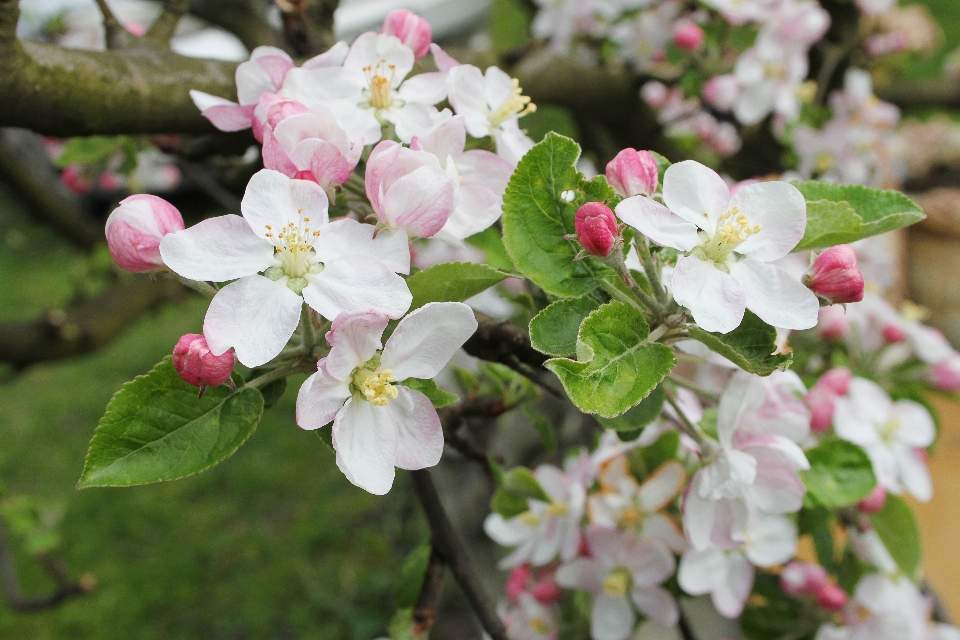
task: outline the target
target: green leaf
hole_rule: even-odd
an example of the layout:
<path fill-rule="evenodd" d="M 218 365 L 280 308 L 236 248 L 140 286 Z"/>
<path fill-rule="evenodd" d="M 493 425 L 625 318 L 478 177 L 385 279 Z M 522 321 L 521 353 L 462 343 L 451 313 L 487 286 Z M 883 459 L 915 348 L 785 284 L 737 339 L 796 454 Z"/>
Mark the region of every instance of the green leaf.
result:
<path fill-rule="evenodd" d="M 410 312 L 430 302 L 461 302 L 484 291 L 512 275 L 484 264 L 452 262 L 438 264 L 418 272 L 407 278 L 406 282 L 413 296 Z"/>
<path fill-rule="evenodd" d="M 413 607 L 420 593 L 431 554 L 431 545 L 426 543 L 417 547 L 408 554 L 401 567 L 397 578 L 396 605 L 400 609 Z"/>
<path fill-rule="evenodd" d="M 409 378 L 401 382 L 402 385 L 414 390 L 418 391 L 426 396 L 431 402 L 435 408 L 442 408 L 458 401 L 459 397 L 456 395 L 445 391 L 437 386 L 434 380 L 430 379 L 423 379 Z"/>
<path fill-rule="evenodd" d="M 571 111 L 566 108 L 550 104 L 538 104 L 536 111 L 525 116 L 521 122 L 522 127 L 533 141 L 540 142 L 548 133 L 553 132 L 574 139 L 579 138 L 579 128 Z"/>
<path fill-rule="evenodd" d="M 888 494 L 882 510 L 870 516 L 871 523 L 883 543 L 901 571 L 910 579 L 917 580 L 922 561 L 922 547 L 919 528 L 910 506 L 900 497 Z"/>
<path fill-rule="evenodd" d="M 575 356 L 577 338 L 581 324 L 588 315 L 600 307 L 600 303 L 589 296 L 558 300 L 549 305 L 531 320 L 529 329 L 532 346 L 542 353 L 553 356 Z"/>
<path fill-rule="evenodd" d="M 510 272 L 516 268 L 507 254 L 503 244 L 501 233 L 496 226 L 492 226 L 487 229 L 465 239 L 466 243 L 481 250 L 485 254 L 486 263 L 495 268 Z"/>
<path fill-rule="evenodd" d="M 574 233 L 574 219 L 578 200 L 571 203 L 561 199 L 561 193 L 584 187 L 575 166 L 581 148 L 574 140 L 549 132 L 544 139 L 524 155 L 511 178 L 504 195 L 503 236 L 504 245 L 514 264 L 531 280 L 547 292 L 560 297 L 574 297 L 584 295 L 596 288 L 596 275 L 602 267 L 590 258 L 574 262 L 574 258 L 581 249 L 578 243 L 562 236 Z"/>
<path fill-rule="evenodd" d="M 825 248 L 888 232 L 923 220 L 925 216 L 921 208 L 901 192 L 889 190 L 879 190 L 857 185 L 842 185 L 813 181 L 795 184 L 807 200 L 807 225 L 804 237 L 794 250 Z"/>
<path fill-rule="evenodd" d="M 544 416 L 528 407 L 523 407 L 524 414 L 525 414 L 542 440 L 544 446 L 545 452 L 549 454 L 555 452 L 557 448 L 557 442 L 553 424 Z"/>
<path fill-rule="evenodd" d="M 570 398 L 581 411 L 611 418 L 621 415 L 649 395 L 677 363 L 672 347 L 647 341 L 649 331 L 642 314 L 634 307 L 623 302 L 615 301 L 602 306 L 585 319 L 580 328 L 577 344 L 577 361 L 559 358 L 548 360 L 544 365 L 559 377 Z"/>
<path fill-rule="evenodd" d="M 75 164 L 85 165 L 105 161 L 115 152 L 122 149 L 129 142 L 124 136 L 91 136 L 72 138 L 66 142 L 62 153 L 55 162 L 56 166 L 62 168 Z"/>
<path fill-rule="evenodd" d="M 650 153 L 654 158 L 656 162 L 658 167 L 658 171 L 659 183 L 662 184 L 664 175 L 666 169 L 670 167 L 672 163 L 666 158 L 657 152 L 651 151 Z"/>
<path fill-rule="evenodd" d="M 800 473 L 809 493 L 822 505 L 829 508 L 838 508 L 854 504 L 868 496 L 876 484 L 876 480 L 870 458 L 858 445 L 842 440 L 834 440 L 823 443 L 806 452 L 811 468 Z"/>
<path fill-rule="evenodd" d="M 524 467 L 516 467 L 507 472 L 503 472 L 501 484 L 493 496 L 491 503 L 492 510 L 505 518 L 511 518 L 529 510 L 528 499 L 534 499 L 549 503 L 551 500 L 530 470 Z"/>
<path fill-rule="evenodd" d="M 650 475 L 666 462 L 676 458 L 680 444 L 680 433 L 675 430 L 669 430 L 660 435 L 655 442 L 648 446 L 635 448 L 627 454 L 629 464 L 632 472 L 636 478 L 645 478 Z"/>
<path fill-rule="evenodd" d="M 526 46 L 530 41 L 529 27 L 532 17 L 531 7 L 521 0 L 493 0 L 490 12 L 490 24 L 489 32 L 493 51 L 499 54 Z"/>
<path fill-rule="evenodd" d="M 335 450 L 332 443 L 332 426 L 328 425 L 324 427 L 319 428 L 314 431 L 317 435 L 322 443 L 333 453 Z"/>
<path fill-rule="evenodd" d="M 777 370 L 786 370 L 792 361 L 792 354 L 773 353 L 776 349 L 776 330 L 747 309 L 739 327 L 727 334 L 708 332 L 697 326 L 691 326 L 688 330 L 691 337 L 701 342 L 714 351 L 748 372 L 766 376 Z"/>
<path fill-rule="evenodd" d="M 621 415 L 614 418 L 608 418 L 598 417 L 598 421 L 605 427 L 620 432 L 630 432 L 641 430 L 656 419 L 660 415 L 665 399 L 665 393 L 661 384 L 655 388 L 651 393 L 638 404 Z"/>
<path fill-rule="evenodd" d="M 150 372 L 124 385 L 111 400 L 94 434 L 78 487 L 109 486 L 128 486 L 176 479 L 201 472 L 233 454 L 254 431 L 262 415 L 264 402 L 259 390 L 248 387 L 232 390 L 223 386 L 208 389 L 202 399 L 197 398 L 198 390 L 179 378 L 168 356 Z"/>

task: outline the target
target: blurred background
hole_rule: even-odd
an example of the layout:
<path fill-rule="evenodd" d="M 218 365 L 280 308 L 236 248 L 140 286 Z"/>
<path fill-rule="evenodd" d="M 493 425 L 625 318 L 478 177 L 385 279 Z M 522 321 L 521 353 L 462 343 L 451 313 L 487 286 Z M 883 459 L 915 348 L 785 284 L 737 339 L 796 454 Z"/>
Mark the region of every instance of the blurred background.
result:
<path fill-rule="evenodd" d="M 344 639 L 368 640 L 385 633 L 394 609 L 395 575 L 405 555 L 428 535 L 404 473 L 388 496 L 374 497 L 347 482 L 316 435 L 297 429 L 293 420 L 296 383 L 265 416 L 253 438 L 228 461 L 200 475 L 175 482 L 127 489 L 74 490 L 90 438 L 107 402 L 123 383 L 145 372 L 170 351 L 181 334 L 200 330 L 206 302 L 177 293 L 115 301 L 129 307 L 135 320 L 126 327 L 101 326 L 96 350 L 83 356 L 24 367 L 18 362 L 0 364 L 0 509 L 7 539 L 0 538 L 0 576 L 6 592 L 15 584 L 23 598 L 56 590 L 55 569 L 60 567 L 90 592 L 39 612 L 16 611 L 0 604 L 1 639 Z M 174 159 L 135 139 L 104 139 L 81 145 L 24 139 L 18 131 L 0 131 L 0 341 L 14 341 L 39 320 L 68 333 L 75 328 L 63 310 L 78 301 L 89 301 L 86 321 L 97 323 L 98 296 L 114 272 L 109 255 L 82 225 L 66 234 L 51 231 L 49 199 L 85 210 L 98 226 L 123 192 L 146 190 L 168 194 L 190 222 L 236 204 L 236 197 L 187 159 Z M 946 161 L 904 186 L 925 205 L 931 220 L 893 240 L 901 293 L 930 309 L 930 321 L 960 345 L 960 185 L 954 155 L 960 146 L 948 117 L 925 108 L 904 113 L 916 123 L 942 122 L 946 134 L 922 139 L 932 155 L 941 144 Z M 406 6 L 432 21 L 436 40 L 446 47 L 478 50 L 509 47 L 528 5 L 520 0 L 344 0 L 336 14 L 336 36 L 348 39 L 377 26 L 391 9 Z M 924 537 L 928 578 L 954 615 L 960 614 L 960 555 L 955 550 L 960 514 L 960 406 L 937 399 L 943 430 L 931 467 L 936 488 L 933 502 L 917 506 Z M 88 49 L 103 46 L 100 17 L 93 0 L 23 1 L 20 35 Z M 901 6 L 924 5 L 943 30 L 928 55 L 904 65 L 907 78 L 940 78 L 948 55 L 960 45 L 960 3 L 956 0 L 901 1 Z M 185 55 L 243 60 L 248 52 L 238 37 L 194 17 L 182 24 L 173 49 Z M 578 136 L 578 123 L 563 110 L 544 104 L 523 123 L 535 140 L 552 128 Z M 148 24 L 159 12 L 151 3 L 116 1 L 110 5 L 131 31 Z M 459 638 L 457 615 L 441 618 L 433 637 Z M 485 482 L 465 483 L 461 490 L 480 505 L 486 498 Z M 473 535 L 474 553 L 489 564 L 494 550 Z M 453 612 L 459 605 L 452 580 L 447 582 Z M 104 169 L 91 175 L 82 168 L 92 163 Z M 122 164 L 135 161 L 136 171 L 124 173 Z M 445 458 L 446 473 L 460 463 Z"/>

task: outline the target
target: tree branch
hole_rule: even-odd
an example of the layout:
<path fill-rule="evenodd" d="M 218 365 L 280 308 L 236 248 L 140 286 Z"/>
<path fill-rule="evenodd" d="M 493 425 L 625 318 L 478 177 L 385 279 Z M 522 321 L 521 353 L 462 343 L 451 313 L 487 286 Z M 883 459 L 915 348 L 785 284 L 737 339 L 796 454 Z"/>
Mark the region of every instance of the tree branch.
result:
<path fill-rule="evenodd" d="M 269 23 L 267 18 L 266 3 L 259 0 L 191 0 L 190 5 L 190 13 L 230 32 L 237 36 L 247 49 L 252 50 L 258 46 L 273 46 L 284 48 L 283 35 Z"/>
<path fill-rule="evenodd" d="M 432 627 L 436 618 L 442 594 L 446 564 L 436 547 L 432 547 L 428 565 L 424 577 L 420 593 L 412 611 L 412 618 L 415 625 L 415 637 L 422 637 Z"/>
<path fill-rule="evenodd" d="M 91 352 L 110 342 L 147 312 L 167 302 L 185 297 L 187 291 L 177 282 L 167 278 L 151 283 L 146 276 L 139 275 L 125 278 L 93 297 L 80 301 L 66 309 L 49 311 L 37 320 L 23 322 L 11 321 L 0 322 L 0 360 L 20 369 L 36 363 L 67 358 Z"/>
<path fill-rule="evenodd" d="M 5 525 L 0 520 L 0 582 L 6 602 L 12 609 L 23 612 L 44 610 L 54 607 L 70 597 L 86 594 L 93 589 L 92 581 L 84 581 L 76 582 L 71 580 L 59 562 L 48 556 L 40 556 L 39 559 L 45 570 L 56 583 L 55 590 L 45 596 L 33 597 L 24 596 L 21 590 L 13 556 L 9 548 Z"/>
<path fill-rule="evenodd" d="M 129 45 L 132 39 L 131 35 L 121 24 L 115 16 L 105 0 L 95 0 L 103 18 L 103 25 L 105 32 L 106 45 L 108 49 L 120 49 Z"/>
<path fill-rule="evenodd" d="M 512 366 L 519 362 L 538 370 L 548 358 L 532 348 L 527 332 L 517 327 L 509 320 L 498 320 L 480 312 L 474 311 L 478 324 L 478 328 L 470 339 L 463 345 L 463 349 L 469 354 L 480 359 Z"/>
<path fill-rule="evenodd" d="M 944 78 L 926 80 L 896 81 L 876 88 L 875 92 L 878 97 L 883 100 L 904 108 L 931 107 L 960 108 L 960 80 L 955 80 Z"/>
<path fill-rule="evenodd" d="M 494 640 L 508 640 L 505 627 L 495 611 L 474 572 L 463 544 L 456 534 L 444 510 L 429 472 L 425 469 L 412 472 L 415 491 L 422 506 L 431 530 L 433 547 L 449 567 L 486 632 Z"/>
<path fill-rule="evenodd" d="M 150 28 L 146 37 L 154 42 L 168 46 L 183 15 L 189 7 L 189 0 L 164 0 L 162 12 Z"/>

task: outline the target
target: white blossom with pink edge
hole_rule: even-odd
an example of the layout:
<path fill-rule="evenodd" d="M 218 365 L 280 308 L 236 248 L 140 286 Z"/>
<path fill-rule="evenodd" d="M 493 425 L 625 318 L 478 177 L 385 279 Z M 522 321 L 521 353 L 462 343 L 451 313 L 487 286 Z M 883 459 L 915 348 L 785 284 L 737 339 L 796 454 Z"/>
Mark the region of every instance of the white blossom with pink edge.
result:
<path fill-rule="evenodd" d="M 767 415 L 765 409 L 783 401 L 782 391 L 774 389 L 769 402 L 759 394 L 767 384 L 758 376 L 742 373 L 737 375 L 720 399 L 717 415 L 717 429 L 721 450 L 715 459 L 697 472 L 686 492 L 683 508 L 684 529 L 693 547 L 701 551 L 716 547 L 727 549 L 739 547 L 751 513 L 778 515 L 795 512 L 800 509 L 806 488 L 796 472 L 809 468 L 809 463 L 800 447 L 791 439 L 776 432 L 805 436 L 809 428 L 809 410 L 791 405 L 789 410 L 807 415 L 805 424 L 780 425 L 779 414 Z"/>
<path fill-rule="evenodd" d="M 183 230 L 184 224 L 181 214 L 174 206 L 161 198 L 146 193 L 127 197 L 120 202 L 120 206 L 111 213 L 106 222 L 105 233 L 109 251 L 115 262 L 123 269 L 134 272 L 151 271 L 166 268 L 160 250 L 161 239 L 168 234 Z"/>
<path fill-rule="evenodd" d="M 663 181 L 663 205 L 652 199 L 640 196 L 625 199 L 615 208 L 618 217 L 658 244 L 686 252 L 678 260 L 671 280 L 674 299 L 690 310 L 695 321 L 705 330 L 726 333 L 740 325 L 745 309 L 749 309 L 770 325 L 789 329 L 807 329 L 816 325 L 819 307 L 816 296 L 781 267 L 772 263 L 788 254 L 802 238 L 806 227 L 806 202 L 795 186 L 782 182 L 765 182 L 744 187 L 731 198 L 728 186 L 716 172 L 694 161 L 684 161 L 667 168 Z"/>
<path fill-rule="evenodd" d="M 579 557 L 560 567 L 556 575 L 556 582 L 563 587 L 581 589 L 593 594 L 591 618 L 591 639 L 596 640 L 625 640 L 630 636 L 637 618 L 634 607 L 643 615 L 663 625 L 672 626 L 679 620 L 679 608 L 671 593 L 661 586 L 674 572 L 676 565 L 674 557 L 663 542 L 601 526 L 589 525 L 585 533 L 590 556 Z"/>
<path fill-rule="evenodd" d="M 165 236 L 159 249 L 168 267 L 184 278 L 201 281 L 237 280 L 219 290 L 211 302 L 204 321 L 204 334 L 215 356 L 233 346 L 239 361 L 250 368 L 264 364 L 279 354 L 298 326 L 303 301 L 326 318 L 333 319 L 343 312 L 374 309 L 397 319 L 409 308 L 412 297 L 400 273 L 409 272 L 409 252 L 404 235 L 383 233 L 374 238 L 374 227 L 347 218 L 329 222 L 326 195 L 320 186 L 310 181 L 292 180 L 280 173 L 265 169 L 252 176 L 241 203 L 242 216 L 228 215 L 205 220 L 185 230 Z"/>
<path fill-rule="evenodd" d="M 484 529 L 488 536 L 501 545 L 516 548 L 500 561 L 500 568 L 511 568 L 527 562 L 535 566 L 542 566 L 553 561 L 558 557 L 565 561 L 575 557 L 580 539 L 580 523 L 584 514 L 586 499 L 584 476 L 577 458 L 567 460 L 567 469 L 563 470 L 551 465 L 541 465 L 534 472 L 535 477 L 549 498 L 550 502 L 528 498 L 528 511 L 508 519 L 497 513 L 491 513 L 484 522 Z"/>
<path fill-rule="evenodd" d="M 379 220 L 379 225 L 391 231 L 401 230 L 410 238 L 424 238 L 433 236 L 445 226 L 458 204 L 459 192 L 459 181 L 455 165 L 446 162 L 446 169 L 442 168 L 438 157 L 434 154 L 405 147 L 394 141 L 384 140 L 374 148 L 367 159 L 365 179 L 365 191 L 372 207 Z"/>
<path fill-rule="evenodd" d="M 518 595 L 516 605 L 501 607 L 499 614 L 507 629 L 507 637 L 511 640 L 557 640 L 559 629 L 559 611 L 557 606 L 544 604 L 540 602 L 530 593 L 525 592 Z"/>
<path fill-rule="evenodd" d="M 318 371 L 304 382 L 297 399 L 297 425 L 308 430 L 318 429 L 333 421 L 332 436 L 338 466 L 350 482 L 375 495 L 385 495 L 392 487 L 396 468 L 415 470 L 436 466 L 442 454 L 444 439 L 439 418 L 430 400 L 425 395 L 400 384 L 408 378 L 430 379 L 437 375 L 459 348 L 476 331 L 477 323 L 473 312 L 467 305 L 457 302 L 427 303 L 402 319 L 384 346 L 380 340 L 390 318 L 385 314 L 370 312 L 343 314 L 337 317 L 326 337 L 331 346 L 329 354 L 318 363 Z"/>
<path fill-rule="evenodd" d="M 515 166 L 534 143 L 519 127 L 518 118 L 536 110 L 529 97 L 523 95 L 518 81 L 495 66 L 489 67 L 484 74 L 476 66 L 463 64 L 452 68 L 448 72 L 449 100 L 457 114 L 464 116 L 466 129 L 471 136 L 480 138 L 492 135 L 496 142 L 497 154 Z"/>
<path fill-rule="evenodd" d="M 805 48 L 799 45 L 784 42 L 774 37 L 764 37 L 762 33 L 756 44 L 741 55 L 735 66 L 734 73 L 741 86 L 741 92 L 733 113 L 744 126 L 758 123 L 772 112 L 790 121 L 796 120 L 800 114 L 800 99 L 797 91 L 807 75 L 809 65 Z"/>
<path fill-rule="evenodd" d="M 456 174 L 459 185 L 459 195 L 455 209 L 441 229 L 434 237 L 458 244 L 464 239 L 490 227 L 502 214 L 503 196 L 514 167 L 500 156 L 484 150 L 463 151 L 466 143 L 466 128 L 463 116 L 453 117 L 422 137 L 415 137 L 409 148 L 434 154 L 447 174 Z"/>
<path fill-rule="evenodd" d="M 751 591 L 755 575 L 755 566 L 770 567 L 789 561 L 796 554 L 798 533 L 795 523 L 787 517 L 766 515 L 753 517 L 742 535 L 740 547 L 727 550 L 714 547 L 700 550 L 691 548 L 683 554 L 679 565 L 678 580 L 682 589 L 692 595 L 710 594 L 714 606 L 721 615 L 730 618 L 736 618 L 741 614 Z"/>
<path fill-rule="evenodd" d="M 360 35 L 352 45 L 341 66 L 294 70 L 289 73 L 281 93 L 310 106 L 321 104 L 334 112 L 351 140 L 362 139 L 365 144 L 373 144 L 381 139 L 383 124 L 394 123 L 397 137 L 405 143 L 433 125 L 432 117 L 436 112 L 434 105 L 446 98 L 446 75 L 440 72 L 426 73 L 406 78 L 413 68 L 415 57 L 412 49 L 395 36 L 369 32 Z"/>
<path fill-rule="evenodd" d="M 932 497 L 932 483 L 926 464 L 925 448 L 932 444 L 936 436 L 936 427 L 928 411 L 919 403 L 906 399 L 893 402 L 884 390 L 872 381 L 856 377 L 851 380 L 848 395 L 835 399 L 834 428 L 838 436 L 862 447 L 871 458 L 878 483 L 891 493 L 900 494 L 906 491 L 921 501 L 929 501 Z"/>
<path fill-rule="evenodd" d="M 816 640 L 960 640 L 960 631 L 955 626 L 931 622 L 932 601 L 921 593 L 915 584 L 904 576 L 890 577 L 874 573 L 863 577 L 856 587 L 853 598 L 841 615 L 845 625 L 824 624 L 817 633 Z"/>

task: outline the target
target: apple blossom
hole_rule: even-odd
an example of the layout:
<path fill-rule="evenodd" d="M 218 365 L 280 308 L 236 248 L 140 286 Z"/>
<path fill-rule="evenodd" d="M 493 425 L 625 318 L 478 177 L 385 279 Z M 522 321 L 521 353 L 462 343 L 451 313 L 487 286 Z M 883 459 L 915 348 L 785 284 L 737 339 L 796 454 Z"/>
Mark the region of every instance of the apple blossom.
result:
<path fill-rule="evenodd" d="M 829 576 L 826 570 L 818 564 L 796 561 L 792 561 L 783 568 L 780 575 L 780 584 L 784 592 L 791 595 L 816 594 L 822 587 L 828 583 Z"/>
<path fill-rule="evenodd" d="M 671 576 L 675 568 L 674 557 L 662 542 L 599 526 L 592 525 L 587 527 L 585 535 L 590 552 L 590 557 L 579 557 L 560 567 L 556 575 L 557 583 L 565 587 L 585 590 L 593 595 L 591 618 L 591 640 L 627 640 L 637 619 L 631 602 L 641 614 L 664 625 L 675 625 L 679 618 L 679 608 L 673 596 L 660 585 Z"/>
<path fill-rule="evenodd" d="M 178 341 L 174 348 L 173 353 L 172 363 L 179 376 L 187 383 L 197 387 L 218 386 L 228 381 L 231 375 L 234 364 L 234 354 L 229 350 L 218 356 L 213 354 L 202 334 L 185 334 Z"/>
<path fill-rule="evenodd" d="M 559 627 L 559 612 L 557 607 L 544 604 L 540 602 L 530 593 L 520 593 L 514 606 L 500 610 L 500 616 L 507 628 L 507 637 L 511 640 L 557 640 Z"/>
<path fill-rule="evenodd" d="M 806 202 L 796 187 L 782 182 L 766 182 L 745 187 L 731 198 L 726 184 L 714 171 L 694 161 L 685 161 L 668 167 L 664 175 L 663 196 L 665 206 L 651 199 L 640 196 L 624 199 L 616 208 L 618 217 L 657 243 L 684 251 L 677 263 L 672 280 L 674 299 L 690 310 L 695 321 L 706 330 L 727 333 L 740 325 L 746 307 L 773 326 L 791 329 L 805 329 L 815 326 L 819 306 L 816 296 L 783 269 L 772 262 L 788 254 L 802 238 L 806 225 Z"/>
<path fill-rule="evenodd" d="M 954 353 L 930 366 L 928 374 L 931 382 L 935 388 L 941 391 L 952 393 L 960 390 L 960 354 Z"/>
<path fill-rule="evenodd" d="M 656 160 L 650 152 L 645 150 L 640 151 L 630 148 L 621 150 L 606 166 L 605 176 L 609 185 L 614 188 L 615 192 L 622 197 L 628 197 L 640 195 L 651 196 L 656 192 L 659 181 L 659 170 Z"/>
<path fill-rule="evenodd" d="M 320 185 L 302 180 L 292 180 L 280 173 L 265 169 L 252 176 L 241 203 L 242 216 L 228 215 L 205 220 L 190 228 L 165 237 L 159 250 L 168 266 L 185 279 L 217 282 L 238 279 L 219 290 L 207 310 L 203 333 L 216 356 L 233 347 L 239 360 L 249 368 L 264 364 L 280 353 L 298 325 L 303 302 L 327 318 L 334 319 L 339 313 L 373 309 L 397 319 L 409 308 L 412 297 L 403 279 L 395 273 L 409 271 L 409 251 L 403 234 L 382 233 L 373 238 L 374 227 L 345 219 L 328 222 L 327 197 Z"/>
<path fill-rule="evenodd" d="M 731 74 L 725 74 L 712 77 L 705 83 L 702 93 L 703 98 L 706 103 L 723 112 L 728 112 L 732 110 L 737 102 L 740 90 L 740 85 L 735 75 Z"/>
<path fill-rule="evenodd" d="M 601 202 L 588 202 L 581 206 L 576 213 L 575 220 L 575 226 L 576 236 L 582 247 L 590 254 L 600 257 L 607 257 L 621 238 L 616 217 L 611 209 Z"/>
<path fill-rule="evenodd" d="M 461 302 L 427 303 L 402 319 L 384 346 L 380 339 L 390 318 L 385 314 L 367 311 L 342 314 L 336 318 L 326 337 L 331 346 L 329 354 L 318 363 L 318 371 L 304 382 L 297 399 L 297 424 L 306 430 L 315 430 L 332 422 L 332 439 L 338 467 L 352 483 L 376 495 L 384 495 L 392 487 L 396 467 L 413 470 L 435 466 L 439 461 L 443 448 L 443 433 L 439 418 L 431 402 L 425 395 L 400 384 L 408 378 L 430 379 L 436 376 L 460 347 L 476 330 L 477 324 L 472 310 Z"/>
<path fill-rule="evenodd" d="M 847 394 L 852 374 L 849 369 L 838 367 L 830 370 L 821 377 L 805 396 L 805 400 L 811 409 L 810 428 L 813 432 L 821 433 L 828 430 L 832 426 L 835 407 L 836 398 Z"/>
<path fill-rule="evenodd" d="M 880 512 L 886 503 L 886 491 L 881 485 L 877 485 L 867 497 L 857 503 L 857 509 L 863 513 L 870 514 Z"/>
<path fill-rule="evenodd" d="M 806 77 L 808 70 L 807 54 L 800 46 L 782 42 L 774 38 L 759 37 L 756 45 L 743 53 L 737 61 L 734 71 L 742 90 L 734 111 L 736 118 L 744 125 L 756 124 L 772 112 L 792 121 L 800 116 L 800 100 L 796 91 Z"/>
<path fill-rule="evenodd" d="M 682 12 L 683 6 L 678 0 L 663 0 L 651 6 L 647 11 L 639 12 L 612 27 L 610 37 L 618 46 L 618 54 L 639 72 L 647 71 L 657 64 L 664 61 L 666 57 L 666 49 L 673 40 L 673 25 Z"/>
<path fill-rule="evenodd" d="M 809 271 L 804 277 L 803 282 L 819 297 L 823 299 L 829 304 L 860 302 L 864 295 L 864 281 L 862 275 L 856 266 L 857 258 L 855 251 L 848 245 L 837 245 L 819 254 L 813 262 Z"/>
<path fill-rule="evenodd" d="M 848 599 L 846 592 L 834 583 L 827 583 L 820 588 L 816 593 L 817 602 L 821 608 L 830 611 L 838 611 L 842 609 L 846 606 Z"/>
<path fill-rule="evenodd" d="M 931 479 L 925 463 L 925 457 L 918 452 L 931 445 L 936 437 L 936 428 L 928 411 L 919 403 L 906 399 L 893 402 L 880 386 L 869 380 L 856 377 L 850 383 L 849 396 L 837 398 L 834 420 L 834 428 L 838 436 L 862 447 L 870 457 L 879 483 L 889 492 L 900 494 L 905 490 L 921 501 L 929 501 L 932 496 Z"/>
<path fill-rule="evenodd" d="M 409 10 L 403 9 L 394 9 L 385 18 L 380 33 L 396 36 L 407 46 L 413 50 L 416 59 L 422 58 L 429 52 L 432 41 L 432 30 L 428 21 Z"/>
<path fill-rule="evenodd" d="M 780 3 L 780 0 L 703 0 L 704 4 L 720 11 L 724 18 L 733 25 L 741 25 L 751 21 L 767 21 Z"/>
<path fill-rule="evenodd" d="M 111 213 L 105 225 L 105 233 L 109 251 L 115 262 L 123 269 L 134 272 L 157 270 L 165 267 L 160 248 L 162 238 L 168 234 L 183 230 L 184 224 L 181 214 L 174 206 L 159 197 L 147 194 L 140 194 L 127 197 L 121 201 L 120 206 Z"/>

